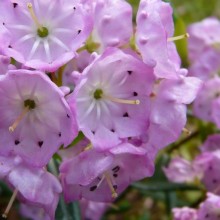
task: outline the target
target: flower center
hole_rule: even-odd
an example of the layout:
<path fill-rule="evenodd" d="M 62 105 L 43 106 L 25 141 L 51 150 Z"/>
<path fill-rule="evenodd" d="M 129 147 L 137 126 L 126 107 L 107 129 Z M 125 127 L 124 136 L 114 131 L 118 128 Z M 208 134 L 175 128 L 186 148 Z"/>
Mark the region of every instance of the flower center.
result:
<path fill-rule="evenodd" d="M 36 106 L 35 101 L 30 99 L 28 99 L 24 101 L 24 107 L 28 108 L 30 110 L 35 108 Z"/>
<path fill-rule="evenodd" d="M 94 98 L 97 100 L 102 98 L 108 100 L 112 101 L 113 102 L 125 104 L 133 104 L 137 105 L 140 104 L 140 100 L 132 100 L 122 99 L 114 97 L 104 94 L 103 93 L 102 89 L 96 89 L 94 93 L 93 94 Z"/>
<path fill-rule="evenodd" d="M 36 105 L 34 100 L 28 99 L 24 101 L 24 108 L 20 115 L 19 115 L 11 126 L 9 126 L 9 130 L 10 132 L 14 132 L 14 131 L 25 116 L 29 111 L 35 109 Z"/>
<path fill-rule="evenodd" d="M 103 92 L 101 89 L 96 89 L 93 95 L 94 95 L 94 98 L 97 99 L 97 100 L 102 98 Z"/>
<path fill-rule="evenodd" d="M 43 28 L 38 28 L 37 31 L 38 36 L 42 38 L 44 38 L 48 36 L 49 34 L 49 32 L 47 28 L 45 27 L 41 27 Z"/>

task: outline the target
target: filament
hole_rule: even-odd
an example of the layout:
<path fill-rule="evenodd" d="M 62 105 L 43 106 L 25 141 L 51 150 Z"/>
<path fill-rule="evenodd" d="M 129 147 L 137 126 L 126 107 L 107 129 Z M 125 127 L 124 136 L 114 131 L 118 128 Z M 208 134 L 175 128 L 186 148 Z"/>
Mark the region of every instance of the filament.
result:
<path fill-rule="evenodd" d="M 190 35 L 187 33 L 185 33 L 185 34 L 173 37 L 168 38 L 167 40 L 168 42 L 175 41 L 187 38 L 189 38 Z"/>
<path fill-rule="evenodd" d="M 10 210 L 17 195 L 18 191 L 18 189 L 15 189 L 7 206 L 3 214 L 2 213 L 2 217 L 6 219 Z"/>
<path fill-rule="evenodd" d="M 39 29 L 42 31 L 43 31 L 43 27 L 42 26 L 39 22 L 35 13 L 33 9 L 33 7 L 31 3 L 27 3 L 27 7 L 33 20 L 38 28 Z"/>
<path fill-rule="evenodd" d="M 117 98 L 111 96 L 105 95 L 103 93 L 102 97 L 109 100 L 117 103 L 128 104 L 132 104 L 136 105 L 140 104 L 140 100 L 129 100 Z"/>
<path fill-rule="evenodd" d="M 22 112 L 17 118 L 13 124 L 9 127 L 9 131 L 11 132 L 15 132 L 14 131 L 24 117 L 27 113 L 29 110 L 29 108 L 27 107 L 25 107 Z"/>

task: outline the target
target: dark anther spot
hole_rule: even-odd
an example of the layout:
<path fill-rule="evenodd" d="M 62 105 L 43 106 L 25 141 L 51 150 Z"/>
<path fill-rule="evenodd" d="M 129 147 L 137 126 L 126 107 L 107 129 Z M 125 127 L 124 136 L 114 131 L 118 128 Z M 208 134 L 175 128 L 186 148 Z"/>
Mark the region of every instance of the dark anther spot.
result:
<path fill-rule="evenodd" d="M 78 30 L 78 34 L 80 34 L 82 30 Z"/>
<path fill-rule="evenodd" d="M 13 7 L 16 8 L 18 4 L 17 3 L 13 3 Z"/>
<path fill-rule="evenodd" d="M 59 135 L 60 138 L 61 136 L 61 132 L 60 131 L 58 135 Z"/>
<path fill-rule="evenodd" d="M 67 117 L 70 118 L 70 117 L 67 113 Z"/>
<path fill-rule="evenodd" d="M 96 190 L 97 186 L 96 185 L 91 187 L 90 186 L 90 191 L 92 191 Z"/>
<path fill-rule="evenodd" d="M 114 133 L 116 131 L 114 129 L 110 129 L 112 130 L 110 131 Z"/>
<path fill-rule="evenodd" d="M 218 92 L 213 96 L 216 98 L 218 98 L 220 96 L 220 92 Z"/>
<path fill-rule="evenodd" d="M 39 141 L 38 143 L 39 147 L 42 147 L 43 143 L 43 141 Z"/>
<path fill-rule="evenodd" d="M 14 144 L 15 142 L 15 145 L 17 145 L 21 142 L 19 140 L 15 140 Z"/>
<path fill-rule="evenodd" d="M 10 45 L 7 47 L 12 48 L 12 46 Z"/>
<path fill-rule="evenodd" d="M 132 71 L 127 71 L 130 76 L 132 73 Z"/>
<path fill-rule="evenodd" d="M 207 169 L 212 170 L 213 169 L 212 166 L 208 166 L 210 167 Z"/>
<path fill-rule="evenodd" d="M 76 10 L 76 7 L 74 5 L 73 9 Z"/>
<path fill-rule="evenodd" d="M 118 177 L 118 174 L 113 174 L 113 175 L 115 178 Z"/>
<path fill-rule="evenodd" d="M 128 112 L 124 113 L 123 117 L 129 117 L 128 113 L 126 113 Z"/>
<path fill-rule="evenodd" d="M 91 131 L 94 135 L 95 135 L 95 131 Z"/>
<path fill-rule="evenodd" d="M 113 185 L 113 187 L 116 191 L 118 187 L 117 185 Z"/>
<path fill-rule="evenodd" d="M 209 214 L 207 214 L 206 213 L 205 218 L 208 218 L 209 216 Z"/>
<path fill-rule="evenodd" d="M 118 166 L 115 167 L 111 170 L 116 173 L 117 172 L 120 170 L 120 167 Z"/>
<path fill-rule="evenodd" d="M 217 183 L 218 181 L 215 179 L 212 180 L 213 183 Z"/>
<path fill-rule="evenodd" d="M 5 25 L 4 21 L 3 24 L 4 25 Z"/>
<path fill-rule="evenodd" d="M 138 96 L 138 93 L 137 92 L 133 92 L 133 96 Z"/>

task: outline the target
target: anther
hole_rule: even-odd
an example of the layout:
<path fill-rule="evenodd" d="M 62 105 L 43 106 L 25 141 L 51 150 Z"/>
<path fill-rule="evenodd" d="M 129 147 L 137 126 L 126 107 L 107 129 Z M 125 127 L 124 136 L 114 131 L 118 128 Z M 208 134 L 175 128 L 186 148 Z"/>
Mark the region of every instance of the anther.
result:
<path fill-rule="evenodd" d="M 191 131 L 186 128 L 183 128 L 182 130 L 185 134 L 190 135 L 191 133 Z"/>
<path fill-rule="evenodd" d="M 29 11 L 32 18 L 39 30 L 43 32 L 44 30 L 43 31 L 43 26 L 40 24 L 34 11 L 33 8 L 32 4 L 29 2 L 28 4 L 27 2 L 27 7 Z"/>
<path fill-rule="evenodd" d="M 17 195 L 18 191 L 18 189 L 15 189 L 9 202 L 3 214 L 2 213 L 2 217 L 6 219 L 10 210 Z"/>
<path fill-rule="evenodd" d="M 28 113 L 29 109 L 28 107 L 25 107 L 22 112 L 17 118 L 13 124 L 9 127 L 9 131 L 11 132 L 15 132 L 14 131 L 18 125 L 27 113 Z"/>
<path fill-rule="evenodd" d="M 111 96 L 105 95 L 103 93 L 102 98 L 104 98 L 117 103 L 127 104 L 131 104 L 138 105 L 140 104 L 140 100 L 136 99 L 137 100 L 129 100 L 117 98 Z"/>
<path fill-rule="evenodd" d="M 116 185 L 113 186 L 111 179 L 108 173 L 109 172 L 105 172 L 104 176 L 105 176 L 107 182 L 112 194 L 112 198 L 117 198 L 118 196 L 117 192 L 115 191 L 116 189 L 115 188 L 117 187 L 113 187 Z"/>
<path fill-rule="evenodd" d="M 168 38 L 167 40 L 168 42 L 175 41 L 187 38 L 188 38 L 191 36 L 187 33 L 185 33 L 185 34 L 173 37 Z"/>

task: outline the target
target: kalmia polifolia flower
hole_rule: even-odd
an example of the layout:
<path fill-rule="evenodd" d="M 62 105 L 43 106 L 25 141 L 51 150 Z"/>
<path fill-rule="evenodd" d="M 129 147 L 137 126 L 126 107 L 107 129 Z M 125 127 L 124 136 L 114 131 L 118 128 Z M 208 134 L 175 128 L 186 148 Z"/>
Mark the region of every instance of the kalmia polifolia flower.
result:
<path fill-rule="evenodd" d="M 172 209 L 173 217 L 174 217 L 173 220 L 198 220 L 197 214 L 197 210 L 192 208 L 184 207 L 182 208 L 174 208 Z"/>
<path fill-rule="evenodd" d="M 216 134 L 212 135 L 208 136 L 208 137 L 204 143 L 200 148 L 202 152 L 213 152 L 217 150 L 220 150 L 220 136 L 219 134 Z"/>
<path fill-rule="evenodd" d="M 10 157 L 0 157 L 0 177 L 8 183 L 10 187 L 14 189 L 13 197 L 12 195 L 11 200 L 13 201 L 17 195 L 21 201 L 30 205 L 34 205 L 38 207 L 43 208 L 49 217 L 50 220 L 54 220 L 55 211 L 59 200 L 59 195 L 62 190 L 62 188 L 57 178 L 48 172 L 41 168 L 32 167 L 29 165 L 23 162 L 21 158 L 17 156 L 17 157 L 10 156 Z M 10 209 L 12 204 L 10 202 L 3 215 L 3 216 L 7 217 L 7 215 Z M 5 171 L 7 166 L 7 173 Z"/>
<path fill-rule="evenodd" d="M 201 203 L 197 213 L 198 217 L 198 220 L 218 220 L 220 217 L 220 197 L 216 195 L 211 193 L 207 193 L 207 199 L 202 203 Z"/>
<path fill-rule="evenodd" d="M 190 75 L 198 77 L 204 81 L 209 79 L 218 74 L 220 67 L 220 21 L 216 18 L 207 18 L 200 22 L 195 23 L 189 26 L 188 30 L 191 36 L 188 43 L 189 55 L 191 65 L 189 69 L 189 73 Z"/>
<path fill-rule="evenodd" d="M 194 115 L 204 120 L 213 122 L 217 124 L 217 126 L 220 126 L 220 121 L 219 117 L 220 111 L 219 113 L 220 101 L 220 97 L 219 99 L 220 91 L 220 78 L 216 76 L 216 77 L 213 78 L 206 81 L 203 85 L 198 93 L 198 94 L 193 105 L 193 111 Z"/>
<path fill-rule="evenodd" d="M 102 52 L 104 48 L 109 47 L 118 47 L 128 43 L 132 34 L 132 9 L 130 5 L 126 1 L 122 0 L 96 0 L 94 11 L 94 26 L 93 37 L 95 42 L 99 43 L 101 47 Z"/>
<path fill-rule="evenodd" d="M 160 149 L 173 142 L 177 140 L 183 129 L 186 123 L 186 104 L 190 104 L 194 100 L 201 85 L 201 81 L 194 77 L 181 76 L 176 79 L 165 79 L 159 82 L 155 86 L 154 90 L 151 95 L 151 102 L 152 100 L 151 109 L 150 120 L 148 134 L 148 143 L 158 149 Z"/>
<path fill-rule="evenodd" d="M 75 124 L 75 120 L 72 115 L 69 107 L 64 97 L 64 95 L 55 84 L 51 82 L 49 78 L 43 73 L 38 71 L 20 70 L 10 70 L 4 77 L 0 79 L 0 88 L 1 104 L 0 113 L 1 117 L 0 130 L 2 137 L 0 141 L 0 155 L 5 155 L 12 154 L 19 155 L 28 163 L 35 166 L 43 166 L 47 164 L 52 156 L 59 148 L 63 144 L 65 146 L 70 143 L 77 133 L 77 129 Z"/>
<path fill-rule="evenodd" d="M 142 147 L 137 147 L 128 143 L 123 143 L 113 148 L 109 151 L 97 151 L 95 147 L 93 149 L 85 151 L 74 157 L 68 160 L 66 160 L 61 164 L 60 171 L 60 175 L 64 191 L 65 200 L 69 202 L 83 198 L 94 201 L 103 202 L 110 202 L 129 185 L 132 181 L 136 181 L 153 174 L 154 168 L 154 154 Z M 77 167 L 81 167 L 73 172 L 72 167 Z"/>
<path fill-rule="evenodd" d="M 24 1 L 16 1 L 16 3 L 8 3 L 4 9 L 6 15 L 3 19 L 3 25 L 8 31 L 6 34 L 1 32 L 0 37 L 0 41 L 7 34 L 9 43 L 3 45 L 1 41 L 1 49 L 4 54 L 13 58 L 28 67 L 50 71 L 54 71 L 66 63 L 74 57 L 76 53 L 76 50 L 80 48 L 90 33 L 92 26 L 92 20 L 91 13 L 82 6 L 84 5 L 77 1 L 70 1 L 40 0 L 36 1 L 32 0 L 26 0 Z"/>
<path fill-rule="evenodd" d="M 197 164 L 192 163 L 192 162 L 180 157 L 176 157 L 171 160 L 168 167 L 164 167 L 163 170 L 166 176 L 169 180 L 169 181 L 179 183 L 188 182 L 192 182 L 196 179 L 201 179 L 201 178 L 203 174 L 200 168 L 201 167 L 196 166 Z"/>
<path fill-rule="evenodd" d="M 140 135 L 147 130 L 150 110 L 150 95 L 154 81 L 153 71 L 151 67 L 148 66 L 136 58 L 115 48 L 109 48 L 84 71 L 81 80 L 76 87 L 73 94 L 69 98 L 69 103 L 76 115 L 79 128 L 91 141 L 96 147 L 111 147 L 116 145 L 121 142 L 121 138 L 134 137 Z"/>
<path fill-rule="evenodd" d="M 172 37 L 174 32 L 174 27 L 172 15 L 172 8 L 169 3 L 164 2 L 161 0 L 141 0 L 140 3 L 137 15 L 137 20 L 136 43 L 139 50 L 143 58 L 143 61 L 148 64 L 155 65 L 155 75 L 160 78 L 175 78 L 179 75 L 180 67 L 180 59 L 173 41 L 184 38 L 188 37 L 188 33 L 177 37 Z"/>
<path fill-rule="evenodd" d="M 217 18 L 211 17 L 207 18 L 202 21 L 192 24 L 188 27 L 188 31 L 190 35 L 188 46 L 189 52 L 189 58 L 193 64 L 193 62 L 194 62 L 207 51 L 208 48 L 212 48 L 214 51 L 216 47 L 220 46 L 220 22 Z"/>
<path fill-rule="evenodd" d="M 203 176 L 202 181 L 205 185 L 208 191 L 218 194 L 220 194 L 220 174 L 219 176 L 220 168 L 220 150 L 215 150 L 217 151 L 209 152 L 205 152 L 199 155 L 195 158 L 194 163 L 195 163 L 200 166 L 200 167 L 203 172 Z"/>

